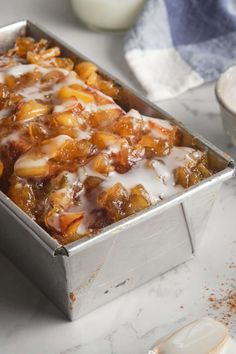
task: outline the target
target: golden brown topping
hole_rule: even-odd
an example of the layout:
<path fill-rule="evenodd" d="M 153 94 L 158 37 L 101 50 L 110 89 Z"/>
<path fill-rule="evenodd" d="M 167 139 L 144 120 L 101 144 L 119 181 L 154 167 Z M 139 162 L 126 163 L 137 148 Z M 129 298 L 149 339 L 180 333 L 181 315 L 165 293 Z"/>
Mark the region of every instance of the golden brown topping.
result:
<path fill-rule="evenodd" d="M 49 62 L 48 64 L 51 66 L 57 67 L 62 69 L 69 70 L 67 71 L 73 70 L 74 65 L 73 61 L 69 58 L 64 58 L 59 57 L 55 58 L 52 58 Z"/>
<path fill-rule="evenodd" d="M 129 214 L 133 214 L 141 210 L 146 208 L 151 205 L 150 199 L 148 194 L 147 192 L 141 184 L 138 185 L 131 189 L 128 202 L 127 209 L 127 213 Z"/>
<path fill-rule="evenodd" d="M 50 183 L 47 186 L 48 199 L 50 203 L 50 207 L 56 208 L 57 210 L 62 209 L 64 210 L 68 208 L 73 205 L 74 201 L 77 201 L 78 193 L 80 192 L 82 188 L 82 184 L 78 181 L 73 181 L 76 183 L 71 184 L 70 181 L 71 174 L 65 172 L 61 172 L 60 174 L 55 177 L 51 179 Z"/>
<path fill-rule="evenodd" d="M 89 176 L 85 179 L 84 184 L 84 186 L 87 191 L 90 191 L 98 187 L 103 181 L 103 179 L 99 177 L 95 176 Z"/>
<path fill-rule="evenodd" d="M 12 182 L 11 186 L 8 192 L 8 196 L 26 213 L 31 217 L 35 219 L 36 200 L 33 189 L 31 184 L 26 183 L 24 184 L 20 182 L 22 181 L 15 178 L 14 178 Z"/>
<path fill-rule="evenodd" d="M 64 113 L 60 113 L 54 114 L 54 120 L 56 124 L 68 127 L 78 127 L 79 125 L 79 123 L 75 114 L 71 112 L 62 112 Z"/>
<path fill-rule="evenodd" d="M 27 54 L 27 52 L 32 51 L 35 49 L 35 41 L 32 39 L 34 38 L 26 37 L 20 37 L 16 39 L 15 49 L 16 55 L 20 57 L 25 58 Z"/>
<path fill-rule="evenodd" d="M 134 118 L 127 116 L 123 116 L 125 117 L 121 117 L 113 126 L 113 131 L 121 136 L 128 138 L 135 136 L 136 139 L 138 140 L 140 137 L 144 128 L 144 124 L 142 120 L 135 120 Z"/>
<path fill-rule="evenodd" d="M 106 148 L 110 146 L 111 145 L 116 144 L 118 141 L 118 137 L 115 135 L 111 133 L 104 131 L 98 131 L 93 134 L 91 138 L 92 143 L 96 145 L 101 150 Z"/>
<path fill-rule="evenodd" d="M 149 135 L 145 135 L 140 139 L 139 144 L 145 148 L 146 153 L 147 157 L 161 156 L 165 156 L 169 154 L 170 152 L 171 147 L 170 143 L 166 140 L 161 138 L 156 138 L 153 136 Z"/>
<path fill-rule="evenodd" d="M 41 177 L 47 176 L 49 173 L 49 167 L 45 160 L 40 160 L 38 164 L 34 165 L 25 165 L 27 166 L 19 165 L 15 165 L 15 167 L 14 171 L 17 176 L 28 178 Z M 37 161 L 37 156 L 35 158 Z"/>
<path fill-rule="evenodd" d="M 4 84 L 0 84 L 0 109 L 8 108 L 16 104 L 20 101 L 22 97 L 19 95 L 13 92 Z"/>
<path fill-rule="evenodd" d="M 117 98 L 119 94 L 119 89 L 111 80 L 105 79 L 98 73 L 98 68 L 93 64 L 89 62 L 83 62 L 76 65 L 75 70 L 78 74 L 82 80 L 83 80 L 90 86 L 96 87 L 98 89 L 108 96 L 115 98 Z"/>
<path fill-rule="evenodd" d="M 86 104 L 93 103 L 95 102 L 93 95 L 79 90 L 80 89 L 75 88 L 75 85 L 71 86 L 73 87 L 62 87 L 58 93 L 58 97 L 62 100 L 70 98 L 75 98 L 82 102 Z"/>
<path fill-rule="evenodd" d="M 52 109 L 51 105 L 47 104 L 41 103 L 35 100 L 31 100 L 29 101 L 20 103 L 16 114 L 16 119 L 20 121 L 22 120 L 26 120 L 34 118 L 39 116 L 48 114 L 50 113 Z"/>
<path fill-rule="evenodd" d="M 66 232 L 66 233 L 70 233 L 75 231 L 75 227 L 78 227 L 81 222 L 83 218 L 84 214 L 80 212 L 81 213 L 71 213 L 61 214 L 59 218 L 59 221 L 60 227 L 63 233 Z"/>
<path fill-rule="evenodd" d="M 91 75 L 97 72 L 97 66 L 92 63 L 88 62 L 81 62 L 75 66 L 75 70 L 78 74 L 82 80 L 86 81 L 90 76 Z"/>
<path fill-rule="evenodd" d="M 46 128 L 43 124 L 35 122 L 30 122 L 28 126 L 29 132 L 29 134 L 33 141 L 40 141 L 44 140 L 48 137 L 48 133 Z"/>
<path fill-rule="evenodd" d="M 0 84 L 0 108 L 2 109 L 6 106 L 5 103 L 6 101 L 10 99 L 10 92 L 7 86 L 3 84 Z"/>
<path fill-rule="evenodd" d="M 54 161 L 57 161 L 61 163 L 70 161 L 71 162 L 78 160 L 78 162 L 82 162 L 81 163 L 96 152 L 96 150 L 93 144 L 87 140 L 83 139 L 81 140 L 71 140 L 67 141 L 58 149 L 55 158 L 54 156 Z"/>
<path fill-rule="evenodd" d="M 37 177 L 43 177 L 47 176 L 50 172 L 50 161 L 57 158 L 60 153 L 63 154 L 63 148 L 66 147 L 67 141 L 70 140 L 70 137 L 61 135 L 54 138 L 48 139 L 43 141 L 38 144 L 36 144 L 29 150 L 19 158 L 16 162 L 14 166 L 14 171 L 17 176 L 24 177 L 32 178 Z"/>
<path fill-rule="evenodd" d="M 120 93 L 120 89 L 111 81 L 103 79 L 98 79 L 97 86 L 95 86 L 105 94 L 115 99 L 117 99 L 118 98 Z M 88 83 L 89 85 L 89 82 Z"/>
<path fill-rule="evenodd" d="M 145 151 L 143 147 L 142 146 L 137 144 L 132 146 L 128 146 L 127 144 L 123 144 L 118 152 L 119 153 L 114 154 L 114 162 L 115 170 L 119 173 L 123 174 L 130 170 L 131 168 L 135 163 L 143 158 Z"/>
<path fill-rule="evenodd" d="M 121 183 L 116 183 L 115 185 L 98 195 L 97 200 L 99 207 L 106 209 L 106 210 L 114 221 L 118 221 L 126 216 L 126 210 L 128 199 L 128 194 L 127 190 L 123 187 Z"/>
<path fill-rule="evenodd" d="M 191 148 L 181 147 L 183 141 L 179 129 L 166 121 L 144 116 L 132 108 L 127 114 L 112 98 L 120 99 L 120 88 L 109 79 L 102 75 L 94 64 L 87 62 L 78 63 L 73 72 L 74 62 L 69 58 L 60 57 L 60 47 L 52 46 L 45 38 L 38 41 L 28 37 L 21 37 L 16 40 L 15 47 L 2 56 L 0 62 L 2 83 L 0 85 L 0 186 L 3 191 L 7 191 L 11 199 L 31 217 L 46 229 L 60 243 L 65 244 L 95 233 L 99 229 L 150 206 L 167 196 L 195 184 L 211 175 L 206 154 Z"/>
<path fill-rule="evenodd" d="M 119 118 L 122 114 L 122 112 L 121 110 L 116 108 L 117 109 L 99 110 L 91 114 L 89 118 L 89 123 L 93 128 L 102 129 L 102 130 L 111 126 L 115 120 Z"/>
<path fill-rule="evenodd" d="M 57 47 L 53 47 L 48 49 L 42 50 L 41 49 L 39 53 L 37 53 L 30 51 L 27 52 L 27 60 L 29 63 L 34 64 L 43 63 L 43 62 L 58 56 L 60 55 L 60 49 Z"/>
<path fill-rule="evenodd" d="M 42 77 L 42 73 L 38 71 L 33 71 L 21 75 L 18 77 L 16 77 L 12 75 L 7 75 L 5 78 L 5 83 L 8 87 L 9 89 L 14 90 L 18 90 L 25 87 L 32 86 L 40 81 Z"/>
<path fill-rule="evenodd" d="M 108 175 L 114 168 L 111 164 L 110 159 L 108 155 L 104 153 L 100 153 L 94 157 L 90 162 L 90 165 L 93 170 L 99 173 L 104 175 Z"/>
<path fill-rule="evenodd" d="M 181 167 L 177 168 L 174 172 L 176 184 L 179 184 L 185 188 L 187 188 L 198 183 L 202 180 L 211 176 L 212 173 L 208 170 L 206 166 L 205 166 L 200 163 L 200 164 L 195 167 L 191 169 L 190 169 L 186 167 Z"/>
<path fill-rule="evenodd" d="M 46 88 L 50 88 L 50 86 L 57 84 L 59 82 L 64 79 L 65 75 L 60 71 L 55 69 L 55 70 L 50 71 L 46 74 L 43 76 L 41 80 L 42 84 L 47 85 Z"/>

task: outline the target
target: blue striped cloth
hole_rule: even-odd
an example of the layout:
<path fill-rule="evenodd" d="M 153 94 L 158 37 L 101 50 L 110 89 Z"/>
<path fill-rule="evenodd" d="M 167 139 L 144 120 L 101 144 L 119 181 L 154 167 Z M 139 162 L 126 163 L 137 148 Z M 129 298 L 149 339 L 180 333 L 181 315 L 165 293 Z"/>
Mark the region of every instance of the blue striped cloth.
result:
<path fill-rule="evenodd" d="M 236 0 L 149 0 L 146 4 L 141 15 L 135 25 L 129 32 L 125 40 L 125 57 L 135 75 L 147 93 L 148 98 L 154 101 L 174 97 L 189 89 L 218 78 L 221 72 L 227 67 L 236 62 Z"/>

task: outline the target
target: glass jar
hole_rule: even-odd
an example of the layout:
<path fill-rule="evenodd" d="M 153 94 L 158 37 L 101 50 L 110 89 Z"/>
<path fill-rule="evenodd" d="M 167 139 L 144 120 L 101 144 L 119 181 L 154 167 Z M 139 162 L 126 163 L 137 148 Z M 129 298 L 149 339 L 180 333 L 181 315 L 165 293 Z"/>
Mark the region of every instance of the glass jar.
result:
<path fill-rule="evenodd" d="M 77 17 L 89 27 L 93 29 L 100 30 L 108 30 L 119 31 L 128 29 L 129 27 L 133 25 L 144 4 L 147 0 L 71 0 L 72 6 Z"/>

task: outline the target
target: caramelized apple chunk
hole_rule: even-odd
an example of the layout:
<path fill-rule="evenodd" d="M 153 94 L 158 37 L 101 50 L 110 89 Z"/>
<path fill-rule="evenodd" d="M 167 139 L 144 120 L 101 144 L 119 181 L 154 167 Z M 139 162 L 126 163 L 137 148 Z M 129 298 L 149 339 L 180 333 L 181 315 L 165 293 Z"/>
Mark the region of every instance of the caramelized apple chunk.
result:
<path fill-rule="evenodd" d="M 78 74 L 82 80 L 86 81 L 90 76 L 91 74 L 96 73 L 98 69 L 97 66 L 90 62 L 81 62 L 75 66 L 75 70 Z"/>
<path fill-rule="evenodd" d="M 10 91 L 6 85 L 2 84 L 0 84 L 0 108 L 3 109 L 6 105 L 6 101 L 10 99 Z"/>
<path fill-rule="evenodd" d="M 91 217 L 89 228 L 97 230 L 101 229 L 112 223 L 112 219 L 109 217 L 108 212 L 104 209 L 96 209 L 92 211 L 90 215 Z"/>
<path fill-rule="evenodd" d="M 136 119 L 127 115 L 120 118 L 114 123 L 113 128 L 113 132 L 120 135 L 120 136 L 128 138 L 134 138 L 135 136 L 135 140 L 136 140 L 140 139 L 142 132 L 144 128 L 144 123 L 142 119 Z"/>
<path fill-rule="evenodd" d="M 63 233 L 68 233 L 76 231 L 75 228 L 75 227 L 77 228 L 80 224 L 84 216 L 85 215 L 81 212 L 77 213 L 72 213 L 66 212 L 68 213 L 61 214 L 59 217 L 59 222 L 60 228 Z"/>
<path fill-rule="evenodd" d="M 106 79 L 108 80 L 101 78 L 100 75 L 97 81 L 97 85 L 96 87 L 105 94 L 115 99 L 117 99 L 118 98 L 120 93 L 120 89 L 115 83 L 110 80 Z"/>
<path fill-rule="evenodd" d="M 0 157 L 2 162 L 4 166 L 4 168 L 1 180 L 1 189 L 5 191 L 4 192 L 8 190 L 10 178 L 13 173 L 15 160 L 16 161 L 19 157 L 19 156 L 25 152 L 31 147 L 32 143 L 32 142 L 29 141 L 22 137 L 18 138 L 18 133 L 19 132 L 15 131 L 12 133 L 12 137 L 16 139 L 11 140 L 9 134 L 6 138 L 5 136 L 5 143 L 3 139 L 2 138 L 2 143 L 0 147 Z"/>
<path fill-rule="evenodd" d="M 95 171 L 101 174 L 106 175 L 107 175 L 114 169 L 111 163 L 109 156 L 107 154 L 100 152 L 102 153 L 100 153 L 91 159 L 90 164 L 91 168 Z"/>
<path fill-rule="evenodd" d="M 66 189 L 65 190 L 61 189 L 57 190 L 55 190 L 49 193 L 49 195 L 48 199 L 53 208 L 65 208 L 69 207 L 72 202 L 71 197 L 72 197 L 70 192 Z"/>
<path fill-rule="evenodd" d="M 65 76 L 62 71 L 60 71 L 57 69 L 50 71 L 46 74 L 43 76 L 41 80 L 42 84 L 52 85 L 56 84 L 62 80 L 63 80 Z"/>
<path fill-rule="evenodd" d="M 98 69 L 97 66 L 92 63 L 88 62 L 81 62 L 75 66 L 75 70 L 81 78 L 83 80 L 89 85 L 95 87 L 105 94 L 111 97 L 116 98 L 118 97 L 120 89 L 110 80 L 105 78 L 104 78 L 98 73 Z"/>
<path fill-rule="evenodd" d="M 114 154 L 113 163 L 114 167 L 117 172 L 122 174 L 128 172 L 130 169 L 135 163 L 143 158 L 145 152 L 144 148 L 141 145 L 137 144 L 132 146 L 127 145 L 123 145 L 120 150 L 116 153 Z"/>
<path fill-rule="evenodd" d="M 90 113 L 89 120 L 88 120 L 90 125 L 94 128 L 102 129 L 106 128 L 110 126 L 122 115 L 122 111 L 119 109 L 109 109 L 107 110 L 99 110 L 91 114 Z M 116 133 L 115 129 L 114 132 Z"/>
<path fill-rule="evenodd" d="M 123 187 L 121 183 L 116 183 L 111 187 L 99 194 L 97 198 L 97 203 L 99 207 L 104 209 L 106 210 L 113 221 L 117 221 L 125 217 L 126 215 L 126 211 L 128 199 L 128 194 L 127 190 Z"/>
<path fill-rule="evenodd" d="M 51 207 L 58 209 L 66 209 L 73 205 L 77 202 L 79 194 L 82 189 L 82 185 L 78 179 L 72 174 L 67 171 L 63 171 L 56 176 L 52 178 L 50 182 L 47 186 L 48 200 Z"/>
<path fill-rule="evenodd" d="M 85 189 L 88 191 L 90 191 L 98 187 L 103 181 L 104 180 L 100 177 L 94 176 L 88 176 L 85 180 L 83 184 L 84 184 Z"/>
<path fill-rule="evenodd" d="M 22 120 L 26 120 L 34 118 L 39 116 L 48 114 L 50 113 L 52 108 L 51 105 L 47 104 L 41 103 L 35 100 L 31 100 L 27 102 L 22 102 L 19 106 L 16 115 L 16 119 L 20 121 Z"/>
<path fill-rule="evenodd" d="M 47 61 L 51 60 L 51 59 L 60 55 L 60 49 L 57 47 L 50 47 L 52 48 L 44 49 L 40 50 L 39 52 L 33 51 L 28 51 L 26 55 L 26 58 L 29 63 L 34 64 L 40 64 L 47 63 Z"/>
<path fill-rule="evenodd" d="M 53 119 L 56 125 L 60 125 L 68 127 L 78 127 L 79 125 L 76 115 L 72 112 L 66 111 L 68 112 L 56 113 L 53 115 Z"/>
<path fill-rule="evenodd" d="M 85 236 L 85 234 L 80 236 L 78 233 L 78 229 L 82 222 L 84 217 L 84 213 L 82 212 L 74 213 L 76 212 L 64 212 L 60 213 L 60 212 L 57 208 L 53 208 L 46 214 L 45 219 L 45 223 L 47 227 L 51 230 L 54 237 L 62 244 L 66 244 L 77 240 L 81 237 Z"/>
<path fill-rule="evenodd" d="M 127 205 L 127 213 L 129 214 L 133 214 L 137 212 L 146 208 L 151 205 L 150 199 L 148 194 L 144 187 L 140 184 L 131 189 L 128 202 Z"/>
<path fill-rule="evenodd" d="M 176 184 L 182 185 L 185 188 L 187 188 L 198 183 L 204 179 L 210 177 L 212 173 L 205 166 L 201 164 L 198 165 L 192 169 L 190 169 L 186 167 L 180 167 L 175 170 L 174 173 Z"/>
<path fill-rule="evenodd" d="M 35 42 L 33 38 L 29 37 L 18 37 L 16 40 L 15 47 L 15 51 L 16 55 L 22 58 L 25 58 L 27 54 L 28 51 L 31 51 L 35 49 Z"/>
<path fill-rule="evenodd" d="M 7 54 L 11 56 L 15 54 L 21 58 L 27 59 L 28 63 L 34 64 L 38 64 L 46 66 L 52 66 L 66 69 L 67 70 L 72 70 L 74 66 L 73 62 L 70 58 L 66 58 L 60 57 L 60 47 L 49 47 L 49 43 L 46 39 L 42 39 L 37 42 L 31 37 L 19 37 L 16 41 L 15 47 L 9 50 Z"/>
<path fill-rule="evenodd" d="M 52 48 L 44 49 L 40 50 L 39 53 L 35 53 L 35 62 L 32 62 L 34 64 L 38 62 L 40 60 L 47 60 L 51 59 L 60 55 L 60 51 L 59 47 L 50 47 Z M 31 62 L 28 57 L 27 55 L 27 59 L 30 63 Z M 33 53 L 29 51 L 27 54 Z"/>
<path fill-rule="evenodd" d="M 50 139 L 47 139 L 35 145 L 24 154 L 19 157 L 14 166 L 14 173 L 18 176 L 29 178 L 44 177 L 48 176 L 50 172 L 50 163 L 49 163 L 52 159 L 57 157 L 58 151 L 62 151 L 59 149 L 64 146 L 68 140 L 72 139 L 68 136 L 61 135 Z"/>
<path fill-rule="evenodd" d="M 16 161 L 14 168 L 14 173 L 18 176 L 28 178 L 40 177 L 44 177 L 48 175 L 49 173 L 49 166 L 45 160 L 43 159 L 37 159 L 37 156 L 35 156 L 35 160 L 36 162 L 29 165 L 28 164 L 24 164 L 25 160 L 21 159 Z"/>
<path fill-rule="evenodd" d="M 51 58 L 49 63 L 51 67 L 52 66 L 56 67 L 70 71 L 73 70 L 74 64 L 74 62 L 69 58 L 56 57 L 56 58 Z"/>
<path fill-rule="evenodd" d="M 181 166 L 174 170 L 174 173 L 176 184 L 178 184 L 185 188 L 187 188 L 198 183 L 204 179 L 210 177 L 212 174 L 208 167 L 208 163 L 206 154 L 199 155 L 198 157 L 193 154 L 192 153 L 192 158 L 185 166 Z"/>
<path fill-rule="evenodd" d="M 86 92 L 81 91 L 74 88 L 73 87 L 65 86 L 60 89 L 58 93 L 58 96 L 61 100 L 71 98 L 75 98 L 82 102 L 83 103 L 87 104 L 92 103 L 95 101 L 93 95 Z"/>
<path fill-rule="evenodd" d="M 0 109 L 8 108 L 12 106 L 17 104 L 21 99 L 22 98 L 19 94 L 15 93 L 7 87 L 8 86 L 4 84 L 0 84 Z"/>
<path fill-rule="evenodd" d="M 9 189 L 8 191 L 8 195 L 16 204 L 18 206 L 26 213 L 32 218 L 35 218 L 36 200 L 32 185 L 31 185 L 25 181 L 20 179 L 16 177 L 17 178 L 12 178 L 11 184 Z"/>
<path fill-rule="evenodd" d="M 42 124 L 35 122 L 31 122 L 28 126 L 29 134 L 32 140 L 35 141 L 40 141 L 45 140 L 48 136 L 48 132 L 46 127 Z"/>
<path fill-rule="evenodd" d="M 92 143 L 96 145 L 98 148 L 102 150 L 105 149 L 111 145 L 112 145 L 118 142 L 118 137 L 115 135 L 109 132 L 105 131 L 97 131 L 99 132 L 94 132 L 91 138 Z"/>
<path fill-rule="evenodd" d="M 179 145 L 182 135 L 180 131 L 177 126 L 170 125 L 172 124 L 158 118 L 156 119 L 148 117 L 143 117 L 148 119 L 147 120 L 147 127 L 149 131 L 149 134 L 151 134 L 156 137 L 160 137 L 167 140 L 170 144 L 172 148 L 173 145 Z"/>
<path fill-rule="evenodd" d="M 87 140 L 83 139 L 81 140 L 70 140 L 66 142 L 58 150 L 55 157 L 54 156 L 54 161 L 57 161 L 61 163 L 69 161 L 78 160 L 81 162 L 87 159 L 88 157 L 93 155 L 96 151 L 96 149 L 92 143 Z"/>
<path fill-rule="evenodd" d="M 58 219 L 60 211 L 60 208 L 56 207 L 53 207 L 46 211 L 44 217 L 44 223 L 49 230 L 58 230 L 60 233 L 60 230 L 58 226 Z"/>
<path fill-rule="evenodd" d="M 19 90 L 19 89 L 32 86 L 40 81 L 42 77 L 42 73 L 39 71 L 32 71 L 34 72 L 30 72 L 20 75 L 22 76 L 16 77 L 12 75 L 7 75 L 5 78 L 5 83 L 8 87 L 9 89 L 14 90 L 14 89 Z"/>
<path fill-rule="evenodd" d="M 169 154 L 171 149 L 171 146 L 168 140 L 160 138 L 156 138 L 150 135 L 145 135 L 140 139 L 139 144 L 145 148 L 146 155 L 148 158 L 156 156 L 165 156 Z"/>

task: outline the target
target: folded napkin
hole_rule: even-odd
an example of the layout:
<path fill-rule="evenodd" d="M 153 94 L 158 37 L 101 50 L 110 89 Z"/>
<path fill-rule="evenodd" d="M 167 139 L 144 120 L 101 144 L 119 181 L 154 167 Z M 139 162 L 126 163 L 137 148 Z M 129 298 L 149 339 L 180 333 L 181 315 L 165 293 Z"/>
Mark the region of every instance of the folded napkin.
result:
<path fill-rule="evenodd" d="M 146 91 L 148 98 L 154 101 L 174 97 L 191 88 L 216 79 L 225 68 L 236 62 L 236 0 L 149 0 L 146 4 L 143 11 L 135 25 L 129 32 L 125 40 L 125 57 L 135 75 Z"/>

